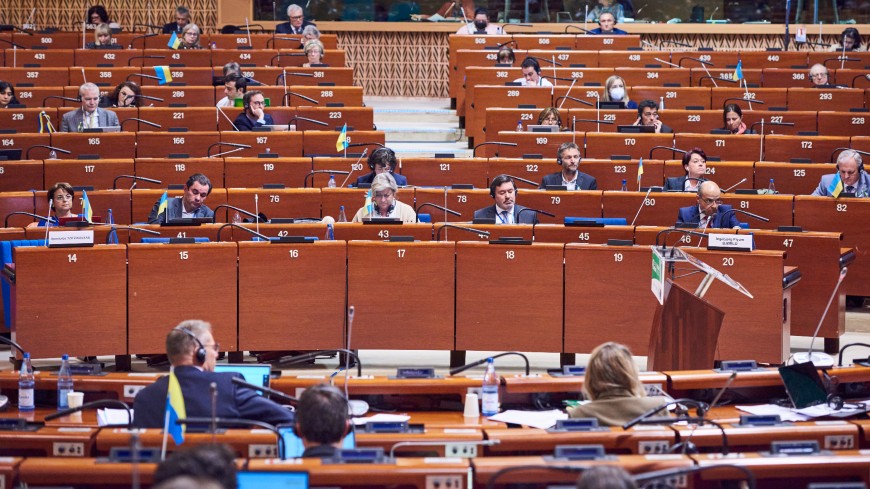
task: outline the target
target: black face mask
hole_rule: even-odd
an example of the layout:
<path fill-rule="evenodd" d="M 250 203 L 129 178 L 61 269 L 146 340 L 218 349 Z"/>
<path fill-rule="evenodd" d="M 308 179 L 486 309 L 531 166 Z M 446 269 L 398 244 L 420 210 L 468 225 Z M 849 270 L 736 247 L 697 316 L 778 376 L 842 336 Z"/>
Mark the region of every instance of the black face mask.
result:
<path fill-rule="evenodd" d="M 485 30 L 488 24 L 488 22 L 484 20 L 485 21 L 476 21 L 478 20 L 474 21 L 474 24 L 478 31 L 479 30 Z"/>

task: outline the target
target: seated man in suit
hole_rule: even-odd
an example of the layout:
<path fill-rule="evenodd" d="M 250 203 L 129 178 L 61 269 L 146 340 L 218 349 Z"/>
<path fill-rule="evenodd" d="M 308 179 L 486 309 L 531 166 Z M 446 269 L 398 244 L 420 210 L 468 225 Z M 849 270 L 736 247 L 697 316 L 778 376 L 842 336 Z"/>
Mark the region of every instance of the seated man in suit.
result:
<path fill-rule="evenodd" d="M 235 128 L 239 131 L 250 131 L 254 128 L 266 125 L 274 125 L 271 115 L 265 113 L 264 109 L 265 105 L 265 98 L 262 92 L 258 90 L 254 90 L 244 93 L 243 100 L 244 112 L 237 117 L 234 122 Z"/>
<path fill-rule="evenodd" d="M 677 224 L 688 223 L 697 224 L 699 229 L 714 228 L 729 228 L 740 229 L 740 224 L 736 218 L 734 209 L 729 205 L 722 204 L 720 187 L 714 182 L 709 180 L 704 182 L 699 186 L 697 194 L 697 204 L 692 206 L 680 208 L 678 216 Z"/>
<path fill-rule="evenodd" d="M 836 166 L 842 186 L 841 192 L 853 193 L 857 197 L 866 197 L 870 196 L 870 176 L 864 171 L 863 162 L 861 154 L 851 149 L 842 151 L 838 157 Z M 812 194 L 814 196 L 833 196 L 834 188 L 834 181 L 837 174 L 828 174 L 822 176 L 819 185 Z"/>
<path fill-rule="evenodd" d="M 632 124 L 636 126 L 653 126 L 655 133 L 674 133 L 673 129 L 661 122 L 658 113 L 658 104 L 651 100 L 644 100 L 638 104 L 638 119 Z"/>
<path fill-rule="evenodd" d="M 539 188 L 544 189 L 548 186 L 564 186 L 569 190 L 597 190 L 597 182 L 595 178 L 578 170 L 581 159 L 579 146 L 572 142 L 564 142 L 559 148 L 557 152 L 557 164 L 562 165 L 562 171 L 547 175 L 543 178 Z"/>
<path fill-rule="evenodd" d="M 297 4 L 290 4 L 287 9 L 287 14 L 289 21 L 277 25 L 275 30 L 276 34 L 294 34 L 301 35 L 305 27 L 316 24 L 306 20 L 305 21 L 303 9 Z"/>
<path fill-rule="evenodd" d="M 616 18 L 613 12 L 606 10 L 600 13 L 598 20 L 599 27 L 590 31 L 589 34 L 600 35 L 626 35 L 629 33 L 615 27 L 617 22 Z"/>
<path fill-rule="evenodd" d="M 376 174 L 389 173 L 394 177 L 397 186 L 402 187 L 408 185 L 407 178 L 400 174 L 393 173 L 398 165 L 397 159 L 394 151 L 388 148 L 378 148 L 369 154 L 367 162 L 371 172 L 365 175 L 358 177 L 356 184 L 357 187 L 364 185 L 370 186 Z"/>
<path fill-rule="evenodd" d="M 257 420 L 274 425 L 294 422 L 294 413 L 287 408 L 261 396 L 255 390 L 232 383 L 234 377 L 243 379 L 240 373 L 214 372 L 219 346 L 213 338 L 210 324 L 200 320 L 186 320 L 170 331 L 166 340 L 167 354 L 182 393 L 187 417 L 212 417 L 210 385 L 216 383 L 217 390 L 216 415 L 220 418 L 239 418 Z M 139 392 L 135 399 L 134 425 L 139 428 L 164 428 L 169 376 L 164 376 Z"/>
<path fill-rule="evenodd" d="M 340 448 L 344 437 L 351 428 L 348 410 L 348 403 L 342 392 L 335 387 L 327 384 L 320 384 L 306 389 L 300 397 L 297 408 L 295 430 L 297 434 L 302 440 L 305 449 L 302 458 L 332 458 Z"/>
<path fill-rule="evenodd" d="M 516 201 L 517 190 L 515 182 L 509 176 L 502 174 L 494 178 L 490 186 L 490 194 L 495 201 L 495 205 L 476 210 L 474 214 L 474 219 L 479 219 L 494 220 L 496 224 L 534 224 L 538 222 L 537 213 L 532 211 L 521 212 L 527 208 L 515 203 Z"/>
<path fill-rule="evenodd" d="M 109 127 L 116 127 L 120 125 L 117 115 L 112 111 L 103 108 L 99 108 L 100 96 L 100 92 L 99 88 L 96 84 L 88 82 L 80 86 L 79 91 L 79 96 L 81 100 L 81 110 L 73 110 L 64 114 L 59 131 L 62 132 L 82 132 L 86 129 Z"/>
<path fill-rule="evenodd" d="M 168 23 L 163 26 L 162 31 L 163 34 L 170 34 L 175 33 L 180 35 L 184 27 L 191 22 L 191 16 L 188 8 L 182 6 L 178 6 L 175 11 L 174 18 L 174 22 Z"/>
<path fill-rule="evenodd" d="M 665 191 L 692 192 L 697 192 L 698 186 L 705 180 L 706 168 L 706 154 L 701 148 L 694 148 L 684 154 L 682 163 L 686 175 L 679 177 L 667 177 L 664 188 Z"/>
<path fill-rule="evenodd" d="M 214 212 L 208 207 L 203 204 L 213 188 L 210 181 L 205 175 L 198 173 L 190 176 L 184 187 L 184 193 L 182 198 L 168 198 L 166 211 L 160 211 L 160 200 L 154 205 L 148 217 L 148 224 L 157 224 L 183 218 L 213 218 Z"/>

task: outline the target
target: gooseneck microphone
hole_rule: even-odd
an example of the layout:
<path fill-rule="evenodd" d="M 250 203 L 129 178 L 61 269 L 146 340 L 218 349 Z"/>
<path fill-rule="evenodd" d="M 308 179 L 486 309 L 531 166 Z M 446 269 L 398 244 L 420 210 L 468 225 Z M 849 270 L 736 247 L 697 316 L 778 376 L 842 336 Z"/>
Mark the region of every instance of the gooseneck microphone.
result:
<path fill-rule="evenodd" d="M 142 73 L 131 73 L 124 79 L 128 82 L 130 78 L 135 76 L 143 78 L 156 80 L 160 80 L 160 78 L 156 76 L 144 74 Z"/>
<path fill-rule="evenodd" d="M 744 177 L 739 181 L 723 190 L 722 189 L 722 193 L 727 193 L 731 191 L 731 190 L 745 182 L 749 178 Z"/>
<path fill-rule="evenodd" d="M 288 98 L 291 96 L 296 96 L 312 103 L 319 105 L 319 101 L 296 92 L 288 91 L 283 95 L 282 102 L 286 107 L 288 103 Z"/>
<path fill-rule="evenodd" d="M 652 186 L 648 188 L 648 189 L 642 201 L 640 206 L 637 211 L 630 225 L 630 226 L 634 226 L 638 218 L 641 211 L 646 204 L 649 196 L 651 192 L 655 189 L 662 190 L 662 186 Z"/>
<path fill-rule="evenodd" d="M 133 49 L 134 42 L 139 39 L 144 39 L 157 36 L 159 34 L 153 33 L 149 33 L 140 36 L 136 36 L 131 39 L 128 49 Z M 143 43 L 143 49 L 145 48 L 144 41 Z"/>
<path fill-rule="evenodd" d="M 9 228 L 8 220 L 11 216 L 18 215 L 24 215 L 38 219 L 45 222 L 53 222 L 53 218 L 49 216 L 41 216 L 33 213 L 22 211 L 16 211 L 6 215 L 4 223 L 4 227 Z"/>
<path fill-rule="evenodd" d="M 317 356 L 326 355 L 331 355 L 341 353 L 351 356 L 356 360 L 358 377 L 362 377 L 362 368 L 360 359 L 357 353 L 349 349 L 343 348 L 338 349 L 312 351 L 304 354 L 291 357 L 280 362 L 283 365 L 289 365 L 308 362 L 310 360 L 314 360 Z M 349 308 L 348 313 L 348 317 L 351 318 L 353 314 Z"/>
<path fill-rule="evenodd" d="M 738 213 L 745 215 L 764 222 L 769 222 L 770 219 L 744 210 L 733 208 L 729 209 L 722 213 L 722 217 L 719 219 L 723 219 L 727 214 L 731 212 Z"/>
<path fill-rule="evenodd" d="M 324 126 L 328 126 L 328 124 L 324 122 L 317 120 L 305 117 L 299 116 L 297 115 L 292 118 L 288 121 L 288 125 L 290 124 L 289 123 L 294 121 L 301 120 L 313 123 L 319 125 Z"/>
<path fill-rule="evenodd" d="M 46 101 L 50 99 L 56 99 L 61 100 L 78 103 L 81 103 L 81 100 L 77 98 L 74 98 L 56 95 L 50 95 L 43 98 L 42 105 L 44 107 L 46 107 Z"/>
<path fill-rule="evenodd" d="M 682 68 L 682 62 L 685 60 L 689 60 L 697 62 L 705 66 L 715 66 L 714 63 L 702 60 L 697 58 L 691 57 L 685 56 L 687 57 L 681 57 L 678 61 L 678 66 Z"/>
<path fill-rule="evenodd" d="M 545 211 L 526 207 L 522 209 L 517 213 L 516 218 L 516 223 L 514 224 L 519 224 L 521 215 L 526 211 L 546 215 L 550 217 L 555 217 L 555 214 Z M 533 222 L 533 230 L 534 228 L 535 222 Z"/>
<path fill-rule="evenodd" d="M 415 209 L 415 213 L 417 217 L 415 222 L 419 222 L 419 210 L 425 207 L 432 207 L 450 214 L 456 216 L 461 216 L 461 213 L 433 203 L 426 202 L 421 204 Z"/>
<path fill-rule="evenodd" d="M 723 100 L 723 110 L 726 104 L 727 105 L 729 101 L 741 102 L 754 103 L 762 105 L 767 105 L 764 101 L 748 98 L 730 97 Z"/>
<path fill-rule="evenodd" d="M 574 97 L 566 95 L 564 96 L 557 97 L 555 101 L 555 105 L 560 106 L 559 101 L 565 99 L 571 100 L 588 106 L 593 106 L 595 105 L 587 101 Z"/>
<path fill-rule="evenodd" d="M 258 216 L 258 215 L 238 207 L 227 204 L 220 204 L 212 210 L 216 212 L 213 217 L 213 223 L 217 223 L 216 218 L 217 214 L 216 211 L 221 208 L 225 208 L 235 210 L 233 211 L 239 212 L 255 220 L 254 222 L 266 222 Z"/>
<path fill-rule="evenodd" d="M 113 190 L 117 190 L 117 184 L 118 180 L 123 179 L 130 179 L 134 180 L 134 187 L 138 181 L 143 181 L 158 184 L 162 184 L 161 180 L 154 179 L 138 176 L 123 174 L 125 175 L 120 175 L 114 178 L 113 183 Z"/>
<path fill-rule="evenodd" d="M 233 151 L 236 151 L 243 149 L 248 149 L 253 146 L 247 144 L 227 142 L 223 141 L 219 141 L 210 145 L 207 149 L 207 153 L 206 157 L 210 158 L 213 157 L 210 152 L 211 149 L 217 146 L 227 146 L 232 147 L 237 149 Z M 218 156 L 220 153 L 213 156 Z"/>
<path fill-rule="evenodd" d="M 701 401 L 685 398 L 682 398 L 666 402 L 658 406 L 648 410 L 639 416 L 621 426 L 625 430 L 629 429 L 649 419 L 668 407 L 677 404 L 681 404 L 695 407 L 700 418 L 703 417 L 709 409 L 709 405 Z M 677 419 L 668 417 L 669 422 L 677 421 Z"/>
<path fill-rule="evenodd" d="M 481 230 L 469 227 L 461 226 L 456 225 L 448 223 L 443 223 L 438 229 L 436 237 L 436 241 L 440 241 L 441 235 L 441 230 L 445 228 L 450 228 L 483 235 L 488 236 L 491 234 L 489 231 Z"/>
<path fill-rule="evenodd" d="M 686 154 L 687 152 L 688 151 L 684 150 L 674 147 L 662 146 L 655 146 L 649 150 L 648 159 L 652 159 L 652 156 L 655 151 L 661 149 L 668 150 L 673 152 L 677 152 L 682 154 Z"/>
<path fill-rule="evenodd" d="M 123 124 L 129 121 L 136 121 L 157 128 L 161 128 L 163 127 L 159 124 L 139 118 L 128 118 L 120 122 L 120 125 L 123 126 Z"/>
<path fill-rule="evenodd" d="M 138 59 L 165 59 L 165 56 L 159 55 L 144 55 L 142 56 L 135 56 L 128 58 L 127 65 L 128 66 L 132 66 L 131 61 Z"/>
<path fill-rule="evenodd" d="M 536 182 L 523 178 L 508 174 L 503 174 L 506 176 L 511 178 L 512 179 L 525 183 L 534 187 L 535 188 L 537 188 L 541 185 L 537 182 Z"/>
<path fill-rule="evenodd" d="M 817 367 L 832 367 L 834 363 L 833 357 L 824 352 L 813 352 L 814 343 L 830 307 L 840 287 L 846 276 L 848 271 L 848 267 L 843 267 L 840 271 L 837 282 L 834 288 L 812 337 L 810 345 L 806 353 L 795 353 L 792 358 L 797 363 L 802 363 L 811 362 Z"/>
<path fill-rule="evenodd" d="M 750 126 L 750 130 L 754 130 L 757 125 L 762 125 L 762 127 L 766 125 L 771 126 L 782 126 L 791 127 L 795 126 L 795 122 L 764 122 L 763 120 L 754 123 Z M 739 99 L 742 100 L 744 99 Z"/>
<path fill-rule="evenodd" d="M 71 151 L 57 147 L 48 145 L 43 145 L 39 144 L 31 146 L 26 150 L 25 155 L 25 159 L 30 159 L 30 151 L 35 148 L 43 148 L 62 153 L 63 154 L 71 154 Z"/>
<path fill-rule="evenodd" d="M 449 375 L 452 376 L 483 364 L 487 362 L 489 358 L 497 358 L 511 355 L 520 356 L 525 361 L 525 375 L 530 376 L 530 366 L 528 358 L 525 354 L 514 351 L 509 351 L 490 356 L 474 362 L 458 367 L 453 368 L 449 371 Z"/>
<path fill-rule="evenodd" d="M 487 145 L 502 146 L 514 147 L 518 146 L 517 143 L 503 142 L 492 141 L 480 143 L 474 146 L 472 154 L 474 158 L 476 155 L 476 151 L 479 147 Z M 498 157 L 498 152 L 496 151 L 495 157 Z"/>
<path fill-rule="evenodd" d="M 325 174 L 323 173 L 332 174 L 344 175 L 348 175 L 352 172 L 340 170 L 313 170 L 305 176 L 303 184 L 303 188 L 308 188 L 308 181 L 309 177 L 312 177 L 317 174 Z M 312 187 L 313 185 L 313 177 L 312 179 Z"/>
<path fill-rule="evenodd" d="M 230 222 L 222 225 L 218 230 L 216 240 L 221 243 L 221 233 L 224 228 L 229 227 L 237 228 L 245 231 L 255 236 L 260 238 L 265 241 L 270 241 L 269 237 L 265 235 L 253 230 L 243 226 L 239 224 Z"/>
<path fill-rule="evenodd" d="M 114 233 L 117 238 L 117 231 L 120 230 L 134 231 L 146 234 L 159 236 L 161 234 L 158 232 L 153 230 L 132 226 L 112 225 L 109 232 L 106 236 L 106 244 L 110 244 L 112 234 Z"/>
<path fill-rule="evenodd" d="M 231 380 L 234 384 L 242 386 L 262 392 L 268 396 L 272 396 L 285 401 L 291 404 L 296 404 L 299 400 L 297 398 L 275 389 L 250 383 L 241 378 L 233 377 Z"/>

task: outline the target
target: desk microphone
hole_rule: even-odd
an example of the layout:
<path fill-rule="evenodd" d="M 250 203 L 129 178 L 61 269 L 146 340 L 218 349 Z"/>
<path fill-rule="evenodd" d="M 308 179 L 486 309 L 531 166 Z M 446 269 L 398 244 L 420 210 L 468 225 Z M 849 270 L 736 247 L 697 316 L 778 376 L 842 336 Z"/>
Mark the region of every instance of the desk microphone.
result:
<path fill-rule="evenodd" d="M 210 386 L 211 412 L 211 424 L 212 444 L 216 443 L 215 439 L 217 426 L 216 427 L 217 413 L 217 386 L 216 382 L 211 382 L 209 388 Z"/>
<path fill-rule="evenodd" d="M 552 64 L 555 66 L 559 66 L 559 67 L 563 66 L 563 64 L 550 59 L 540 57 L 532 56 L 527 56 L 529 57 L 537 60 L 544 61 L 548 63 Z"/>
<path fill-rule="evenodd" d="M 517 180 L 530 185 L 536 188 L 537 188 L 541 185 L 537 182 L 533 181 L 523 178 L 508 174 L 503 174 L 506 176 L 512 179 Z M 487 143 L 482 143 L 485 144 Z"/>
<path fill-rule="evenodd" d="M 639 416 L 621 426 L 625 431 L 645 421 L 672 405 L 678 404 L 682 404 L 695 407 L 698 416 L 702 418 L 709 409 L 709 405 L 703 402 L 687 398 L 678 399 L 666 402 L 658 406 L 648 410 Z M 677 421 L 677 419 L 668 417 L 667 419 L 669 423 L 672 422 Z"/>
<path fill-rule="evenodd" d="M 826 353 L 820 352 L 813 352 L 814 343 L 830 307 L 837 294 L 839 288 L 846 276 L 848 271 L 848 267 L 843 267 L 840 271 L 839 276 L 834 288 L 812 337 L 810 345 L 806 353 L 795 353 L 792 357 L 795 363 L 802 363 L 811 362 L 817 367 L 833 367 L 835 359 Z"/>
<path fill-rule="evenodd" d="M 731 191 L 733 189 L 748 180 L 745 176 L 744 178 L 739 181 L 733 185 L 723 190 L 722 189 L 722 193 L 727 193 Z"/>
<path fill-rule="evenodd" d="M 80 103 L 81 103 L 81 100 L 77 98 L 73 98 L 69 97 L 54 95 L 50 95 L 42 99 L 42 106 L 46 108 L 46 101 L 50 99 L 57 99 L 71 102 Z"/>
<path fill-rule="evenodd" d="M 217 211 L 220 208 L 227 208 L 243 214 L 255 220 L 250 222 L 266 221 L 256 214 L 250 212 L 241 208 L 227 204 L 220 204 L 213 209 L 213 211 Z M 217 223 L 216 219 L 217 213 L 215 212 L 213 216 L 213 223 Z"/>
<path fill-rule="evenodd" d="M 657 189 L 661 191 L 663 187 L 657 186 L 652 186 L 648 188 L 648 189 L 642 201 L 640 206 L 637 211 L 630 225 L 630 226 L 634 226 L 637 219 L 641 211 L 646 204 L 648 198 L 653 189 Z"/>
<path fill-rule="evenodd" d="M 348 144 L 348 147 L 354 147 L 367 146 L 374 145 L 378 146 L 382 148 L 388 148 L 386 145 L 378 142 L 363 142 L 359 143 L 354 143 Z"/>
<path fill-rule="evenodd" d="M 216 240 L 221 243 L 221 232 L 224 228 L 229 227 L 237 228 L 245 231 L 259 238 L 264 241 L 270 241 L 270 238 L 267 236 L 258 232 L 243 226 L 239 224 L 230 222 L 222 225 L 218 230 Z"/>
<path fill-rule="evenodd" d="M 521 214 L 527 211 L 546 215 L 550 217 L 555 217 L 555 214 L 546 211 L 529 208 L 522 209 L 517 213 L 516 218 L 516 223 L 514 224 L 519 224 Z M 533 222 L 532 234 L 533 238 L 532 240 L 534 241 L 534 228 L 535 222 Z"/>
<path fill-rule="evenodd" d="M 139 39 L 143 39 L 157 36 L 159 34 L 153 33 L 150 33 L 134 37 L 132 38 L 128 48 L 133 50 L 133 45 L 135 41 Z M 143 43 L 143 49 L 145 49 L 145 43 Z"/>
<path fill-rule="evenodd" d="M 366 147 L 352 167 L 350 171 L 345 178 L 339 188 L 343 188 L 348 181 L 350 177 L 356 170 L 357 165 L 359 165 L 361 161 L 366 155 L 368 152 L 368 148 Z M 415 199 L 416 201 L 416 194 Z"/>
<path fill-rule="evenodd" d="M 270 59 L 269 65 L 272 66 L 276 66 L 278 65 L 273 65 L 273 62 L 277 59 L 281 58 L 282 57 L 301 57 L 306 56 L 305 54 L 301 53 L 278 53 Z"/>
<path fill-rule="evenodd" d="M 268 396 L 273 396 L 294 405 L 299 402 L 298 398 L 289 395 L 281 391 L 272 388 L 250 383 L 239 377 L 233 377 L 231 380 L 234 384 L 262 392 Z"/>
<path fill-rule="evenodd" d="M 160 102 L 164 102 L 164 99 L 162 98 L 146 95 L 141 95 L 143 94 L 138 95 L 134 94 L 129 96 L 124 100 L 126 101 L 132 99 L 142 99 Z"/>
<path fill-rule="evenodd" d="M 238 150 L 245 149 L 249 149 L 253 146 L 247 144 L 227 142 L 223 141 L 219 141 L 210 145 L 207 149 L 207 157 L 210 158 L 218 155 L 211 155 L 210 151 L 213 147 L 220 146 L 229 146 L 235 148 Z"/>
<path fill-rule="evenodd" d="M 489 358 L 493 359 L 510 355 L 514 355 L 522 357 L 525 363 L 525 374 L 528 378 L 530 374 L 530 366 L 528 358 L 525 354 L 514 351 L 510 351 L 489 356 L 489 357 L 458 367 L 453 368 L 449 371 L 449 375 L 452 376 L 483 364 L 487 362 Z"/>
<path fill-rule="evenodd" d="M 220 106 L 216 106 L 216 108 L 217 112 L 221 115 L 228 121 L 235 131 L 239 131 L 238 127 L 234 124 L 233 120 L 229 118 Z M 219 122 L 219 118 L 217 118 L 218 120 Z"/>
<path fill-rule="evenodd" d="M 9 228 L 8 220 L 11 216 L 18 215 L 25 215 L 39 220 L 45 222 L 54 222 L 50 215 L 47 217 L 38 215 L 33 213 L 22 211 L 18 211 L 7 214 L 5 218 L 4 227 Z M 2 337 L 0 337 L 0 341 L 2 341 Z"/>
<path fill-rule="evenodd" d="M 694 47 L 690 44 L 684 43 L 673 40 L 667 39 L 661 41 L 662 44 L 670 44 L 685 47 L 690 47 L 688 48 Z"/>
<path fill-rule="evenodd" d="M 57 147 L 48 145 L 43 145 L 39 144 L 37 145 L 33 145 L 28 148 L 25 153 L 25 159 L 30 159 L 30 151 L 35 148 L 43 148 L 55 151 L 55 152 L 59 152 L 63 154 L 71 154 L 71 151 Z"/>
<path fill-rule="evenodd" d="M 155 29 L 161 29 L 162 31 L 162 26 L 152 25 L 148 24 L 134 23 L 132 27 L 133 32 L 138 27 L 145 27 Z"/>
<path fill-rule="evenodd" d="M 289 128 L 289 123 L 294 121 L 301 120 L 302 120 L 323 126 L 327 126 L 328 128 L 328 124 L 324 122 L 317 120 L 305 117 L 299 116 L 298 115 L 291 118 L 288 122 L 288 126 Z"/>
<path fill-rule="evenodd" d="M 569 28 L 573 28 L 583 32 L 587 34 L 593 34 L 593 32 L 584 28 L 572 24 L 567 26 L 564 30 L 564 33 L 567 33 Z"/>
<path fill-rule="evenodd" d="M 851 85 L 852 88 L 855 88 L 856 82 L 859 79 L 863 78 L 869 80 L 870 80 L 870 74 L 861 74 L 854 77 L 853 77 Z"/>
<path fill-rule="evenodd" d="M 124 123 L 133 120 L 131 121 L 136 121 L 145 124 L 159 129 L 163 127 L 159 124 L 153 122 L 138 118 L 129 118 L 119 122 L 122 127 Z"/>
<path fill-rule="evenodd" d="M 418 214 L 415 222 L 419 222 L 419 210 L 425 207 L 432 207 L 450 214 L 456 216 L 461 216 L 461 213 L 433 203 L 426 202 L 419 205 L 415 210 L 415 214 Z"/>
<path fill-rule="evenodd" d="M 556 98 L 555 103 L 555 105 L 560 106 L 559 101 L 564 99 L 568 99 L 588 106 L 592 107 L 595 105 L 587 101 L 574 97 L 566 95 L 565 96 L 561 96 Z"/>
<path fill-rule="evenodd" d="M 654 146 L 654 147 L 650 149 L 648 157 L 649 159 L 653 159 L 652 156 L 654 152 L 655 151 L 660 149 L 669 150 L 673 152 L 684 154 L 684 155 L 688 153 L 688 151 L 679 149 L 679 148 L 674 147 L 662 146 Z"/>
<path fill-rule="evenodd" d="M 162 184 L 162 181 L 160 180 L 137 176 L 124 174 L 125 175 L 120 175 L 114 178 L 113 183 L 113 190 L 117 190 L 117 181 L 123 178 L 130 179 L 134 180 L 134 187 L 139 180 L 157 184 Z"/>
<path fill-rule="evenodd" d="M 282 103 L 288 106 L 288 97 L 292 96 L 296 96 L 303 99 L 315 104 L 319 105 L 319 101 L 296 92 L 289 91 L 284 94 L 282 99 Z"/>
<path fill-rule="evenodd" d="M 159 236 L 161 234 L 158 232 L 153 230 L 132 226 L 124 226 L 112 225 L 109 233 L 107 233 L 106 240 L 106 244 L 111 244 L 110 241 L 113 232 L 117 237 L 117 231 L 120 230 L 134 231 L 146 234 Z"/>
<path fill-rule="evenodd" d="M 726 104 L 730 101 L 735 101 L 739 102 L 741 101 L 750 103 L 754 103 L 762 105 L 763 105 L 767 104 L 763 101 L 755 99 L 743 98 L 735 97 L 731 97 L 723 100 L 723 110 Z"/>
<path fill-rule="evenodd" d="M 490 141 L 486 142 L 480 143 L 474 146 L 472 154 L 474 158 L 476 155 L 476 150 L 481 146 L 487 145 L 515 147 L 519 145 L 516 143 L 506 142 Z M 496 151 L 495 157 L 498 157 L 498 152 Z"/>
<path fill-rule="evenodd" d="M 758 125 L 762 125 L 762 129 L 765 125 L 774 126 L 783 126 L 792 127 L 796 124 L 792 122 L 766 122 L 762 120 L 752 124 L 749 129 L 754 131 L 754 128 Z M 742 100 L 744 99 L 739 99 Z"/>
<path fill-rule="evenodd" d="M 753 213 L 732 207 L 733 208 L 729 209 L 722 213 L 722 218 L 730 212 L 739 213 L 743 214 L 763 222 L 769 222 L 770 219 Z"/>
<path fill-rule="evenodd" d="M 702 60 L 698 58 L 690 57 L 683 57 L 678 60 L 678 66 L 682 68 L 682 61 L 685 60 L 689 60 L 697 62 L 705 66 L 715 66 L 714 63 Z"/>
<path fill-rule="evenodd" d="M 710 79 L 715 86 L 717 81 L 729 83 L 734 84 L 739 84 L 739 81 L 726 78 L 718 78 L 711 76 L 703 76 L 698 79 L 698 85 L 699 87 L 703 86 L 702 83 L 704 79 Z"/>
<path fill-rule="evenodd" d="M 313 170 L 305 176 L 303 184 L 303 188 L 308 188 L 308 179 L 314 175 L 326 173 L 331 174 L 348 175 L 352 172 L 340 170 Z M 313 185 L 313 178 L 312 179 L 312 187 Z"/>
<path fill-rule="evenodd" d="M 295 72 L 286 72 L 286 71 L 283 73 L 278 75 L 276 79 L 276 85 L 278 84 L 278 80 L 283 78 L 286 80 L 287 75 L 303 77 L 314 77 L 314 75 L 309 73 Z"/>
<path fill-rule="evenodd" d="M 834 58 L 830 58 L 826 59 L 823 61 L 823 65 L 827 68 L 827 62 L 831 61 L 846 62 L 860 62 L 863 60 L 861 59 L 855 58 L 841 57 L 838 57 Z"/>
<path fill-rule="evenodd" d="M 0 41 L 9 45 L 16 49 L 28 49 L 24 46 L 10 41 L 4 39 L 0 39 Z"/>
<path fill-rule="evenodd" d="M 436 241 L 440 241 L 441 234 L 441 230 L 445 228 L 451 228 L 487 236 L 491 234 L 489 231 L 481 230 L 469 227 L 461 226 L 456 225 L 448 223 L 443 223 L 437 232 Z"/>
<path fill-rule="evenodd" d="M 834 156 L 841 151 L 850 150 L 866 156 L 870 156 L 870 152 L 860 150 L 847 147 L 838 147 L 840 148 L 835 148 L 831 155 L 830 162 L 834 164 Z"/>
<path fill-rule="evenodd" d="M 353 356 L 357 364 L 358 377 L 362 377 L 362 368 L 358 354 L 350 349 L 340 348 L 341 349 L 321 350 L 312 351 L 304 354 L 293 356 L 279 362 L 283 365 L 289 365 L 308 362 L 310 360 L 314 360 L 317 356 L 326 355 L 331 355 L 340 353 L 344 353 L 350 356 Z M 348 319 L 352 318 L 351 306 L 348 310 Z"/>
<path fill-rule="evenodd" d="M 145 55 L 141 56 L 135 56 L 128 58 L 127 67 L 132 66 L 130 61 L 137 59 L 164 59 L 167 57 L 160 55 Z"/>
<path fill-rule="evenodd" d="M 189 417 L 182 419 L 175 420 L 177 424 L 185 425 L 204 426 L 212 427 L 211 426 L 231 428 L 243 426 L 246 427 L 254 426 L 265 429 L 274 433 L 276 437 L 277 446 L 280 454 L 284 454 L 283 438 L 280 432 L 274 425 L 258 420 L 241 418 L 199 417 Z"/>
<path fill-rule="evenodd" d="M 139 73 L 131 73 L 124 79 L 128 82 L 131 77 L 137 76 L 142 78 L 156 80 L 160 80 L 160 78 L 156 76 Z"/>
<path fill-rule="evenodd" d="M 731 373 L 731 374 L 724 385 L 718 392 L 710 404 L 710 409 L 714 408 L 720 399 L 724 394 L 733 381 L 737 378 L 737 372 L 735 371 Z"/>

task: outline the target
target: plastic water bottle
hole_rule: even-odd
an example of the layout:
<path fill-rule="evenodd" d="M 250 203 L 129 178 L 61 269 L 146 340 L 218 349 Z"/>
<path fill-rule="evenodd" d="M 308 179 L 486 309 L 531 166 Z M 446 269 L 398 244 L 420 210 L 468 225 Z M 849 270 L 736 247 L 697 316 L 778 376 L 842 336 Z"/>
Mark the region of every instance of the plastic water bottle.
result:
<path fill-rule="evenodd" d="M 487 365 L 483 380 L 482 389 L 482 407 L 481 411 L 483 415 L 488 417 L 499 413 L 499 379 L 495 370 L 493 358 L 487 358 Z"/>
<path fill-rule="evenodd" d="M 33 370 L 29 353 L 25 352 L 23 358 L 19 375 L 19 411 L 29 412 L 35 410 L 35 384 Z"/>
<path fill-rule="evenodd" d="M 327 224 L 327 228 L 325 238 L 325 240 L 334 240 L 334 231 L 333 224 Z"/>
<path fill-rule="evenodd" d="M 72 378 L 69 362 L 69 356 L 63 353 L 61 366 L 58 373 L 57 386 L 58 401 L 57 405 L 59 410 L 66 409 L 69 407 L 67 394 L 74 391 L 73 376 Z"/>
<path fill-rule="evenodd" d="M 48 160 L 49 159 L 57 159 L 57 153 L 55 150 L 51 150 L 49 154 Z"/>
<path fill-rule="evenodd" d="M 665 108 L 665 106 L 664 97 L 660 97 L 659 111 L 660 110 L 664 110 Z"/>
<path fill-rule="evenodd" d="M 339 207 L 341 208 L 340 209 L 338 217 L 337 222 L 348 222 L 347 219 L 345 211 L 345 207 L 343 205 Z"/>
<path fill-rule="evenodd" d="M 627 180 L 623 179 L 622 181 L 622 185 L 621 190 L 624 192 L 628 191 L 627 186 Z"/>
<path fill-rule="evenodd" d="M 330 178 L 327 186 L 330 188 L 334 188 L 337 186 L 336 183 L 334 175 L 330 175 Z"/>
<path fill-rule="evenodd" d="M 772 193 L 776 192 L 774 180 L 772 177 L 769 181 L 768 190 L 771 194 Z"/>
<path fill-rule="evenodd" d="M 232 218 L 232 222 L 237 224 L 242 222 L 242 220 L 240 214 L 237 212 L 235 212 Z"/>
<path fill-rule="evenodd" d="M 522 120 L 519 120 L 517 123 L 516 131 L 518 132 L 522 132 L 523 131 L 523 127 Z"/>

